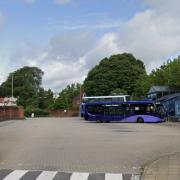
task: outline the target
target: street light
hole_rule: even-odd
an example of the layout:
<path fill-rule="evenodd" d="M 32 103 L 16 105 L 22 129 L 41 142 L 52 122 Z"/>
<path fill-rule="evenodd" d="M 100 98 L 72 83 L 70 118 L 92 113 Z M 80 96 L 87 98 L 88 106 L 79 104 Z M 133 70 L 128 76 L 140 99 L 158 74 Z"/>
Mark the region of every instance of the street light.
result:
<path fill-rule="evenodd" d="M 12 99 L 14 95 L 14 74 L 12 72 Z"/>

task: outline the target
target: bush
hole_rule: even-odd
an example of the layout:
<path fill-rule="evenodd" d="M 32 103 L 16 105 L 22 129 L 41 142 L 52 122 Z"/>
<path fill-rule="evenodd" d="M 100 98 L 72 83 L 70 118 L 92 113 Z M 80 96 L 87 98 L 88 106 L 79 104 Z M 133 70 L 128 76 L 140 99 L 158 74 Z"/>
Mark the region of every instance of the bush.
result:
<path fill-rule="evenodd" d="M 27 107 L 25 110 L 25 116 L 27 117 L 31 117 L 31 114 L 34 113 L 35 117 L 39 117 L 48 116 L 49 114 L 50 113 L 46 110 L 38 108 Z"/>

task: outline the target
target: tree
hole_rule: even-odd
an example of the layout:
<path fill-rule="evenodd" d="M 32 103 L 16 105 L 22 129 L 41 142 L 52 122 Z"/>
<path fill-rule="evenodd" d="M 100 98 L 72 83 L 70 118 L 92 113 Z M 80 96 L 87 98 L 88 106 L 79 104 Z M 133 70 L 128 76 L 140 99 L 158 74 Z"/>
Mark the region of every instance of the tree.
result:
<path fill-rule="evenodd" d="M 128 92 L 124 90 L 119 88 L 117 88 L 113 90 L 110 94 L 111 95 L 126 95 L 127 93 Z"/>
<path fill-rule="evenodd" d="M 40 88 L 39 92 L 38 93 L 38 107 L 41 109 L 46 109 L 46 110 L 50 109 L 50 108 L 54 102 L 54 98 L 53 95 L 54 95 L 52 91 L 50 90 L 52 89 L 46 90 L 44 88 Z"/>
<path fill-rule="evenodd" d="M 96 66 L 89 72 L 87 77 L 84 82 L 84 89 L 86 93 L 88 96 L 99 95 L 109 95 L 116 89 L 121 89 L 121 90 L 126 92 L 131 95 L 134 91 L 136 86 L 136 84 L 141 75 L 146 74 L 144 63 L 140 60 L 136 59 L 132 54 L 127 53 L 123 53 L 123 54 L 114 55 L 109 58 L 105 58 Z"/>
<path fill-rule="evenodd" d="M 77 96 L 79 96 L 80 92 L 80 89 L 81 85 L 79 84 L 72 84 L 70 85 L 69 85 L 59 93 L 59 97 L 56 100 L 52 107 L 52 109 L 65 109 L 72 108 L 73 106 L 73 98 Z"/>
<path fill-rule="evenodd" d="M 135 90 L 133 94 L 133 98 L 136 99 L 146 98 L 147 94 L 147 93 L 153 84 L 152 79 L 151 77 L 146 74 L 143 75 L 142 74 L 136 84 Z"/>
<path fill-rule="evenodd" d="M 169 60 L 158 68 L 157 68 L 150 73 L 149 75 L 145 75 L 141 76 L 139 80 L 137 82 L 134 95 L 138 98 L 142 96 L 146 96 L 151 86 L 158 85 L 166 85 L 171 87 L 175 87 L 180 89 L 180 57 L 176 58 L 178 59 Z"/>
<path fill-rule="evenodd" d="M 38 107 L 38 103 L 37 99 L 39 91 L 41 87 L 42 81 L 43 71 L 36 67 L 25 67 L 21 68 L 12 73 L 10 73 L 7 79 L 0 87 L 0 96 L 6 97 L 10 97 L 11 96 L 12 82 L 12 78 L 13 76 L 14 92 L 14 96 L 18 98 L 18 104 L 23 106 L 25 107 L 29 106 Z"/>

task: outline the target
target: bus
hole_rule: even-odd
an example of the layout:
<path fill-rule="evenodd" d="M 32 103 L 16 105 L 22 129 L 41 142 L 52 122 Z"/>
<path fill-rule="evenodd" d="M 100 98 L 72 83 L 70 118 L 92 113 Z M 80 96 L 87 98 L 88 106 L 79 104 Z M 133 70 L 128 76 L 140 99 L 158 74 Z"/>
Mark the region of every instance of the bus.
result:
<path fill-rule="evenodd" d="M 86 103 L 89 102 L 125 102 L 130 100 L 130 96 L 128 95 L 115 95 L 113 96 L 96 96 L 84 97 L 82 98 L 82 102 Z"/>
<path fill-rule="evenodd" d="M 135 122 L 139 123 L 154 122 L 152 123 L 159 122 L 164 122 L 165 120 L 165 114 L 166 116 L 165 110 L 163 106 L 159 104 L 156 105 L 153 101 L 129 101 L 127 102 L 92 102 L 86 103 L 84 107 L 85 112 L 84 117 L 86 120 L 100 122 L 111 122 L 115 121 L 124 122 Z"/>
<path fill-rule="evenodd" d="M 113 96 L 92 96 L 82 97 L 82 102 L 80 107 L 80 111 L 81 117 L 84 117 L 85 111 L 85 104 L 91 102 L 126 102 L 130 100 L 130 96 L 128 95 L 115 95 Z"/>

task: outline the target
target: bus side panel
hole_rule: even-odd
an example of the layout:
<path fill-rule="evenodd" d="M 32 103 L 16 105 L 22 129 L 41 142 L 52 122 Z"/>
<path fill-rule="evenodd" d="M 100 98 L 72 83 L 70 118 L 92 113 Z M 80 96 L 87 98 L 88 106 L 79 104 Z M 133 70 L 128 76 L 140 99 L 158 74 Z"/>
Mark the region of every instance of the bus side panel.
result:
<path fill-rule="evenodd" d="M 119 114 L 121 115 L 114 115 L 113 117 L 113 121 L 123 121 L 124 119 L 124 114 Z"/>
<path fill-rule="evenodd" d="M 162 122 L 166 121 L 165 120 L 157 116 L 149 115 L 142 115 L 141 117 L 145 120 L 143 121 L 149 123 L 147 122 L 151 123 Z"/>
<path fill-rule="evenodd" d="M 137 122 L 137 120 L 138 116 L 136 115 L 125 115 L 123 122 L 127 122 L 132 123 Z"/>
<path fill-rule="evenodd" d="M 133 116 L 129 116 L 125 118 L 123 122 L 137 122 L 137 120 L 139 117 L 143 118 L 145 123 L 153 123 L 160 122 L 164 122 L 164 119 L 161 119 L 160 117 L 149 115 L 131 115 Z"/>

